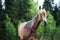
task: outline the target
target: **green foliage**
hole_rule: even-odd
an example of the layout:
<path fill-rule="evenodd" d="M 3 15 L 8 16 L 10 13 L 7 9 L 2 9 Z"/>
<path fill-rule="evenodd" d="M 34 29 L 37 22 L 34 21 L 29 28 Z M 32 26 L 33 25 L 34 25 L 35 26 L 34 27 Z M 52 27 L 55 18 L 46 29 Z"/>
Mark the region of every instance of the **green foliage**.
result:
<path fill-rule="evenodd" d="M 49 30 L 52 30 L 56 28 L 55 22 L 56 23 L 53 17 L 50 13 L 51 12 L 47 12 L 47 19 L 48 23 L 47 27 L 51 29 Z M 51 27 L 51 25 L 52 25 L 52 26 Z"/>
<path fill-rule="evenodd" d="M 27 21 L 24 19 L 22 19 L 18 21 L 18 25 L 21 23 Z"/>
<path fill-rule="evenodd" d="M 56 33 L 54 37 L 54 40 L 60 40 L 60 24 L 56 29 Z"/>
<path fill-rule="evenodd" d="M 18 14 L 20 19 L 22 19 L 22 18 L 26 20 L 30 20 L 37 11 L 36 12 L 35 2 L 34 4 L 33 0 L 20 0 L 20 5 L 18 6 L 20 6 L 19 10 L 19 14 Z"/>
<path fill-rule="evenodd" d="M 2 11 L 1 13 L 2 9 L 1 0 L 0 1 L 0 17 L 1 21 L 0 19 L 1 22 L 2 18 L 1 19 L 2 15 L 1 17 L 2 13 Z M 0 26 L 1 26 L 1 25 L 0 24 Z"/>
<path fill-rule="evenodd" d="M 44 0 L 44 1 L 43 7 L 47 8 L 45 9 L 51 11 L 52 7 L 52 4 L 54 0 Z"/>
<path fill-rule="evenodd" d="M 2 0 L 0 0 L 0 40 L 6 40 L 5 33 L 5 27 L 4 23 L 5 15 L 4 17 L 5 13 L 4 15 L 4 10 L 2 10 Z"/>
<path fill-rule="evenodd" d="M 5 0 L 6 7 L 5 11 L 9 16 L 11 19 L 11 20 L 15 27 L 16 27 L 16 26 L 18 23 L 18 17 L 19 5 L 19 0 L 12 0 L 14 1 L 10 0 Z"/>
<path fill-rule="evenodd" d="M 1 0 L 0 1 L 0 13 L 2 9 Z"/>
<path fill-rule="evenodd" d="M 59 8 L 57 15 L 57 24 L 59 27 L 60 23 L 60 10 Z"/>
<path fill-rule="evenodd" d="M 7 40 L 16 40 L 17 36 L 16 38 L 16 29 L 11 21 L 12 20 L 8 17 L 7 13 L 6 16 L 5 24 L 6 28 L 6 34 Z"/>

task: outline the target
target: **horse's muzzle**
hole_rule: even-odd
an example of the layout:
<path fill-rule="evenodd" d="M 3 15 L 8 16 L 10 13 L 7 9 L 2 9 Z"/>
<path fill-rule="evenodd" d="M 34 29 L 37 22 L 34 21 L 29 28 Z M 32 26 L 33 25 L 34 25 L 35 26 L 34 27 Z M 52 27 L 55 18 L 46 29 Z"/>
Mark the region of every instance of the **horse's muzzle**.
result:
<path fill-rule="evenodd" d="M 47 20 L 45 20 L 44 23 L 45 27 L 47 24 Z"/>

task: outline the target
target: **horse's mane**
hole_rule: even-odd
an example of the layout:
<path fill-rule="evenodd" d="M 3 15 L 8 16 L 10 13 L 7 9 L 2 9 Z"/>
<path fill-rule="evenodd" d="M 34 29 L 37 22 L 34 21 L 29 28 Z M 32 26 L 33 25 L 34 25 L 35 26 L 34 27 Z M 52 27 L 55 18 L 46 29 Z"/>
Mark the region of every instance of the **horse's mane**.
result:
<path fill-rule="evenodd" d="M 38 11 L 38 14 L 34 17 L 32 19 L 31 24 L 32 26 L 31 25 L 32 28 L 38 25 L 39 25 L 40 15 Z"/>

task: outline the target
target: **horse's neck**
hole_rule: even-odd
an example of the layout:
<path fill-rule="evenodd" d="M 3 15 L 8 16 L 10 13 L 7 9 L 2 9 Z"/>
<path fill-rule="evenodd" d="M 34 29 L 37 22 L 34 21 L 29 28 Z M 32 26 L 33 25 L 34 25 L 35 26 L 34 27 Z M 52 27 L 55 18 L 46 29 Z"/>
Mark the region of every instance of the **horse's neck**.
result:
<path fill-rule="evenodd" d="M 36 15 L 33 19 L 32 17 L 31 24 L 30 28 L 32 29 L 34 24 L 36 21 L 35 17 L 36 19 Z"/>
<path fill-rule="evenodd" d="M 36 16 L 32 19 L 32 26 L 33 24 L 32 29 L 35 30 L 38 28 L 38 27 L 41 21 L 41 19 L 38 19 L 38 15 Z"/>

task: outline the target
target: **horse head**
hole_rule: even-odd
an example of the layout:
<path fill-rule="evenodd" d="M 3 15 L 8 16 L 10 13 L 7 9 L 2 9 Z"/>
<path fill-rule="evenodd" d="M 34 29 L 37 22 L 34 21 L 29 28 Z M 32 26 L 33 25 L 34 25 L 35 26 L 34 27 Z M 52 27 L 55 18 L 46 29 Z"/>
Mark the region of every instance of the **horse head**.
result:
<path fill-rule="evenodd" d="M 46 24 L 47 22 L 46 16 L 47 17 L 45 8 L 43 8 L 39 11 L 41 12 L 39 13 L 42 21 Z"/>

